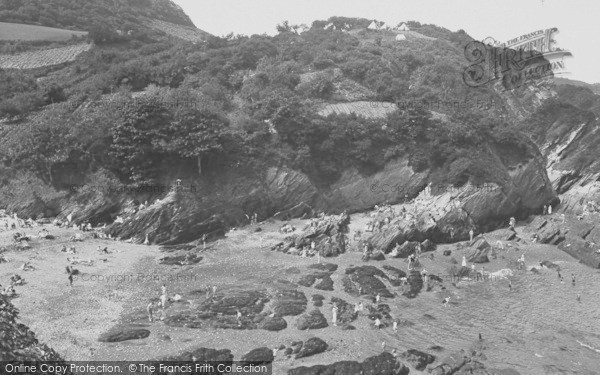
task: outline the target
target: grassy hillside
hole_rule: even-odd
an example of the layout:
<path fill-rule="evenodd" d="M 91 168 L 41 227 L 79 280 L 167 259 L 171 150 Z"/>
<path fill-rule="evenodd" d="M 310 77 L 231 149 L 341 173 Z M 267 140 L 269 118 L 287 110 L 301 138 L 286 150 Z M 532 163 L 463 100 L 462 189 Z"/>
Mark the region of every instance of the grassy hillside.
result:
<path fill-rule="evenodd" d="M 62 29 L 40 26 L 21 24 L 0 22 L 0 40 L 45 41 L 55 42 L 58 41 L 66 41 L 72 38 L 72 36 L 83 36 L 87 35 L 87 32 Z"/>
<path fill-rule="evenodd" d="M 169 0 L 3 0 L 0 4 L 0 21 L 5 22 L 31 24 L 77 30 L 90 30 L 91 27 L 101 25 L 116 29 L 127 29 L 128 25 L 133 25 L 141 23 L 143 17 L 151 18 L 186 26 L 194 26 L 192 22 L 179 6 Z"/>

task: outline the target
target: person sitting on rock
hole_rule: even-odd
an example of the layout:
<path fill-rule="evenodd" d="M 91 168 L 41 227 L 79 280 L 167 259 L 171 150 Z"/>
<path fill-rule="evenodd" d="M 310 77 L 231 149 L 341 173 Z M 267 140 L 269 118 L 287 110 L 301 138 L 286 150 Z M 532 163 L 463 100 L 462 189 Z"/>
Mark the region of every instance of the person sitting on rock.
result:
<path fill-rule="evenodd" d="M 382 324 L 379 318 L 376 318 L 374 324 L 374 326 L 378 329 L 380 329 L 382 326 Z"/>

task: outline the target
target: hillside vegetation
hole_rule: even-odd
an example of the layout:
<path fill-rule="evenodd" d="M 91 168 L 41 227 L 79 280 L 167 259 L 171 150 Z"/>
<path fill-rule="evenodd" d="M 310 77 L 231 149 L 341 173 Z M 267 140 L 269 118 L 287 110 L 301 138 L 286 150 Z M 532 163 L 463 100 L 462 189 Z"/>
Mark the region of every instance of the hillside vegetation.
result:
<path fill-rule="evenodd" d="M 87 32 L 78 31 L 48 27 L 13 23 L 0 22 L 0 40 L 13 40 L 36 41 L 40 40 L 53 42 L 60 41 L 66 41 L 70 39 L 74 36 L 83 36 L 87 35 Z"/>
<path fill-rule="evenodd" d="M 29 24 L 76 30 L 88 30 L 92 27 L 108 27 L 114 29 L 127 29 L 128 25 L 136 25 L 141 23 L 144 17 L 152 18 L 177 24 L 194 27 L 192 22 L 179 6 L 169 0 L 30 0 L 3 0 L 0 4 L 0 21 L 4 22 Z"/>
<path fill-rule="evenodd" d="M 491 87 L 469 88 L 462 81 L 464 32 L 453 33 L 441 28 L 413 23 L 414 29 L 430 37 L 389 44 L 381 42 L 372 33 L 358 28 L 348 32 L 323 30 L 318 20 L 309 31 L 298 34 L 280 24 L 278 36 L 244 36 L 210 37 L 201 44 L 172 39 L 152 30 L 126 38 L 98 40 L 95 47 L 69 65 L 30 71 L 0 70 L 0 115 L 9 120 L 0 152 L 6 189 L 0 192 L 0 202 L 15 201 L 10 185 L 26 180 L 42 186 L 36 194 L 46 201 L 63 195 L 73 184 L 82 185 L 97 179 L 129 187 L 168 184 L 176 178 L 201 179 L 203 175 L 238 168 L 260 175 L 268 166 L 285 165 L 307 174 L 316 184 L 326 187 L 335 182 L 344 170 L 352 167 L 367 175 L 381 170 L 390 160 L 407 157 L 414 171 L 431 170 L 437 180 L 458 185 L 506 180 L 503 163 L 534 155 L 536 149 L 507 121 L 498 115 L 502 108 L 483 110 L 475 108 L 435 109 L 445 115 L 433 118 L 429 107 L 376 108 L 377 116 L 350 109 L 358 97 L 380 102 L 431 103 L 452 100 L 471 102 L 499 97 Z M 333 18 L 357 25 L 367 22 L 363 19 Z M 339 109 L 318 113 L 322 108 Z"/>

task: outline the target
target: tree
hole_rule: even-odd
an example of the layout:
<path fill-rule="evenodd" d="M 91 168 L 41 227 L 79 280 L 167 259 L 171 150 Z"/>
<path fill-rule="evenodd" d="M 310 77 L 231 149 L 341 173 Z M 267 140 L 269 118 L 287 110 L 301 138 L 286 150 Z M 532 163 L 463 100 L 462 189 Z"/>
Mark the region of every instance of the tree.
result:
<path fill-rule="evenodd" d="M 199 176 L 203 170 L 202 165 L 205 159 L 218 154 L 223 149 L 222 144 L 222 138 L 227 128 L 227 120 L 219 114 L 209 109 L 185 108 L 179 110 L 166 132 L 161 135 L 165 140 L 164 149 L 169 152 L 175 153 L 184 158 L 196 159 Z"/>
<path fill-rule="evenodd" d="M 121 111 L 121 117 L 112 128 L 112 144 L 110 150 L 110 155 L 117 173 L 128 180 L 139 185 L 144 185 L 154 183 L 157 176 L 157 166 L 163 158 L 162 149 L 157 142 L 160 138 L 161 131 L 167 127 L 173 117 L 156 97 L 142 97 L 125 102 Z"/>

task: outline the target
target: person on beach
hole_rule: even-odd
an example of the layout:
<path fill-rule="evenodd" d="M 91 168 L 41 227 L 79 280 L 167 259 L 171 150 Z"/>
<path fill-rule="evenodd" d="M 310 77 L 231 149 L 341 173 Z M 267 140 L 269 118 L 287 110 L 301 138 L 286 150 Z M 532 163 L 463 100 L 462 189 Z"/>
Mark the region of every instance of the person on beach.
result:
<path fill-rule="evenodd" d="M 462 262 L 462 267 L 467 267 L 466 257 L 463 255 Z"/>
<path fill-rule="evenodd" d="M 166 283 L 165 285 L 164 283 L 161 287 L 161 293 L 162 295 L 166 295 L 167 293 Z"/>
<path fill-rule="evenodd" d="M 338 309 L 337 305 L 334 304 L 333 308 L 332 306 L 332 320 L 333 326 L 337 326 L 337 317 Z"/>
<path fill-rule="evenodd" d="M 161 308 L 164 310 L 166 308 L 167 300 L 167 296 L 164 294 L 160 296 L 160 300 Z"/>
<path fill-rule="evenodd" d="M 513 231 L 516 224 L 516 219 L 513 217 L 511 217 L 509 221 L 509 225 L 510 229 L 513 229 Z"/>
<path fill-rule="evenodd" d="M 236 310 L 236 317 L 238 324 L 238 326 L 242 327 L 241 317 L 242 319 L 242 314 L 240 310 L 238 310 L 240 309 Z"/>
<path fill-rule="evenodd" d="M 72 288 L 73 282 L 73 274 L 71 273 L 70 272 L 68 276 L 69 286 L 71 286 Z"/>
<path fill-rule="evenodd" d="M 469 232 L 470 242 L 472 242 L 474 237 L 474 232 L 472 228 Z"/>
<path fill-rule="evenodd" d="M 442 303 L 444 307 L 447 307 L 448 303 L 449 303 L 450 297 L 446 297 L 446 299 L 445 297 Z"/>
<path fill-rule="evenodd" d="M 393 325 L 393 331 L 396 332 L 397 332 L 398 327 L 398 323 L 397 320 L 394 320 Z"/>
<path fill-rule="evenodd" d="M 552 215 L 552 205 L 549 205 L 548 208 L 548 214 L 551 215 Z"/>
<path fill-rule="evenodd" d="M 155 302 L 151 301 L 150 302 L 147 306 L 147 312 L 148 314 L 149 322 L 152 322 L 153 320 L 153 313 L 154 303 Z"/>
<path fill-rule="evenodd" d="M 378 305 L 380 301 L 380 294 L 378 293 L 375 298 L 375 301 Z"/>

